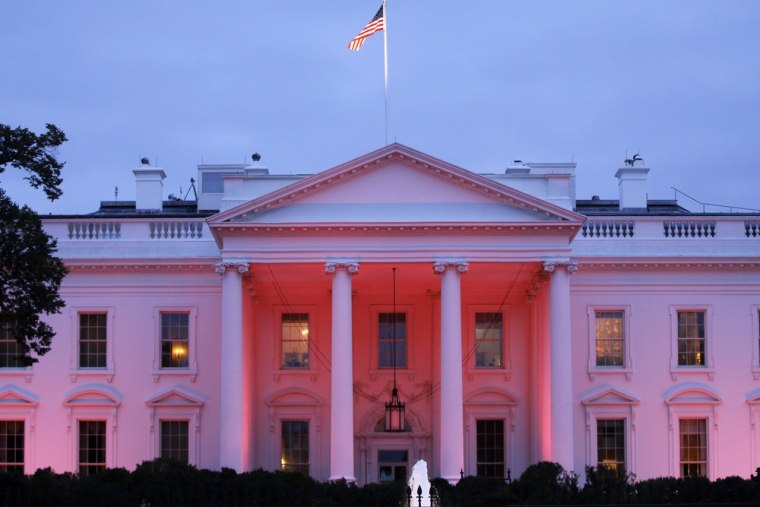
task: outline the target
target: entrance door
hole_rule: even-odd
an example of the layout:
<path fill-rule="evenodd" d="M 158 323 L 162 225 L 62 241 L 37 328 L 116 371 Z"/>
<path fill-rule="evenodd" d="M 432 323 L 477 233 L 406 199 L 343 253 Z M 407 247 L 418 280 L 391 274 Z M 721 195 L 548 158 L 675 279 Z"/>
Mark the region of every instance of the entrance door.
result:
<path fill-rule="evenodd" d="M 408 450 L 378 450 L 379 482 L 390 482 L 395 481 L 406 482 L 407 478 L 408 458 Z"/>

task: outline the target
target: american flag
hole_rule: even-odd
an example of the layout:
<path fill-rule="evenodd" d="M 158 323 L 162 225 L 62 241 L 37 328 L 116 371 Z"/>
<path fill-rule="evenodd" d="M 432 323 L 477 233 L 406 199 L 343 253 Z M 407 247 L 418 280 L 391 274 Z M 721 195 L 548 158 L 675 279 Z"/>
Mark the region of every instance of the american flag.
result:
<path fill-rule="evenodd" d="M 348 48 L 353 51 L 358 51 L 361 47 L 366 39 L 372 35 L 384 29 L 384 15 L 383 6 L 382 4 L 372 19 L 360 32 L 360 33 L 349 42 Z"/>

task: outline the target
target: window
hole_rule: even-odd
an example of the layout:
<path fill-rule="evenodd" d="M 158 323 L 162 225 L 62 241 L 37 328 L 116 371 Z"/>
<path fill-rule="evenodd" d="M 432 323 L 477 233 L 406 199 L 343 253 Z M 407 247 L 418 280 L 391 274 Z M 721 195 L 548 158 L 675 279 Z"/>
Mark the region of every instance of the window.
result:
<path fill-rule="evenodd" d="M 626 432 L 624 419 L 597 419 L 596 424 L 597 428 L 597 467 L 606 467 L 615 470 L 624 471 L 626 467 L 625 444 L 625 438 Z"/>
<path fill-rule="evenodd" d="M 379 368 L 394 368 L 394 351 L 395 353 L 395 368 L 407 368 L 407 324 L 406 313 L 398 313 L 384 312 L 378 314 L 379 324 Z"/>
<path fill-rule="evenodd" d="M 189 349 L 190 345 L 189 332 L 189 314 L 185 312 L 161 312 L 160 316 L 161 336 L 161 368 L 187 368 L 189 365 Z"/>
<path fill-rule="evenodd" d="M 189 463 L 188 433 L 188 421 L 162 421 L 160 423 L 160 457 L 174 459 L 185 463 Z"/>
<path fill-rule="evenodd" d="M 480 313 L 475 313 L 476 367 L 481 368 L 501 368 L 503 365 L 503 338 L 502 334 L 503 330 L 503 317 L 501 312 L 494 312 Z"/>
<path fill-rule="evenodd" d="M 705 312 L 701 311 L 678 311 L 678 366 L 706 366 L 705 345 Z"/>
<path fill-rule="evenodd" d="M 505 475 L 504 421 L 503 419 L 480 419 L 476 421 L 476 472 L 478 477 L 496 478 L 503 479 Z"/>
<path fill-rule="evenodd" d="M 680 477 L 686 477 L 697 476 L 708 477 L 707 419 L 679 419 L 680 448 Z"/>
<path fill-rule="evenodd" d="M 106 421 L 97 421 L 82 420 L 78 421 L 79 437 L 78 452 L 79 450 L 78 466 L 79 474 L 83 476 L 91 475 L 103 470 L 106 468 Z"/>
<path fill-rule="evenodd" d="M 393 481 L 405 483 L 407 480 L 408 454 L 408 450 L 378 450 L 379 476 L 379 482 L 393 482 Z"/>
<path fill-rule="evenodd" d="M 24 421 L 6 421 L 0 421 L 0 472 L 24 472 Z"/>
<path fill-rule="evenodd" d="M 717 407 L 723 403 L 722 399 L 711 386 L 695 382 L 688 382 L 674 386 L 665 393 L 664 400 L 668 408 L 668 427 L 670 456 L 669 471 L 670 476 L 703 476 L 714 481 L 717 471 L 712 459 L 717 453 L 720 446 L 716 423 L 717 417 Z"/>
<path fill-rule="evenodd" d="M 151 446 L 150 456 L 155 458 L 164 457 L 173 458 L 188 464 L 199 466 L 202 411 L 205 401 L 203 396 L 182 386 L 175 386 L 159 392 L 146 402 L 151 414 L 149 427 Z"/>
<path fill-rule="evenodd" d="M 309 313 L 283 313 L 281 327 L 281 367 L 286 368 L 305 369 L 309 368 Z"/>
<path fill-rule="evenodd" d="M 223 193 L 224 189 L 223 181 L 222 177 L 223 173 L 213 172 L 203 172 L 201 175 L 201 193 Z"/>
<path fill-rule="evenodd" d="M 106 368 L 107 364 L 107 358 L 106 354 L 107 346 L 107 315 L 104 313 L 79 313 L 79 368 Z"/>
<path fill-rule="evenodd" d="M 283 420 L 281 423 L 281 470 L 301 473 L 305 475 L 309 475 L 309 421 L 301 420 Z"/>
<path fill-rule="evenodd" d="M 625 338 L 624 329 L 624 311 L 595 311 L 595 340 L 596 362 L 596 367 L 620 367 L 625 366 L 625 357 L 624 342 Z"/>
<path fill-rule="evenodd" d="M 608 384 L 601 384 L 582 394 L 580 400 L 585 409 L 586 447 L 586 466 L 610 468 L 614 470 L 633 474 L 637 473 L 636 452 L 636 436 L 635 425 L 631 422 L 636 420 L 636 413 L 640 400 L 633 395 L 618 387 L 614 387 Z"/>
<path fill-rule="evenodd" d="M 21 358 L 23 355 L 23 346 L 17 342 L 14 331 L 15 327 L 15 323 L 5 320 L 0 323 L 0 368 L 20 368 L 24 367 Z"/>

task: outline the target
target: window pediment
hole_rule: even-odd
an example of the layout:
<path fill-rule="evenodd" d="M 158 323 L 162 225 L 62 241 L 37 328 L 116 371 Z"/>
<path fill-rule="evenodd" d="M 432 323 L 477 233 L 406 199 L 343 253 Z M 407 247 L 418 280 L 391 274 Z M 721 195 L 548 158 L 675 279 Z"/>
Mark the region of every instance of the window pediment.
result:
<path fill-rule="evenodd" d="M 603 385 L 586 393 L 581 399 L 581 404 L 588 406 L 617 405 L 639 405 L 639 399 L 632 394 L 618 388 L 608 385 Z"/>
<path fill-rule="evenodd" d="M 105 407 L 119 407 L 122 397 L 120 393 L 114 389 L 106 386 L 87 384 L 71 390 L 64 398 L 64 405 L 68 407 L 92 406 Z"/>
<path fill-rule="evenodd" d="M 9 406 L 18 407 L 33 407 L 38 405 L 38 399 L 35 395 L 11 385 L 0 388 L 0 407 L 11 407 Z"/>
<path fill-rule="evenodd" d="M 151 407 L 198 407 L 203 406 L 205 402 L 204 398 L 196 393 L 180 388 L 171 388 L 160 393 L 147 401 L 146 404 Z"/>
<path fill-rule="evenodd" d="M 285 406 L 324 406 L 324 401 L 319 396 L 305 389 L 294 388 L 278 391 L 265 400 L 265 404 L 270 407 Z"/>
<path fill-rule="evenodd" d="M 722 403 L 722 399 L 715 390 L 705 385 L 693 383 L 677 386 L 667 392 L 665 396 L 665 403 L 669 405 L 716 405 Z"/>
<path fill-rule="evenodd" d="M 471 392 L 465 397 L 464 402 L 467 405 L 516 405 L 519 403 L 519 399 L 507 390 L 491 387 L 482 387 Z"/>

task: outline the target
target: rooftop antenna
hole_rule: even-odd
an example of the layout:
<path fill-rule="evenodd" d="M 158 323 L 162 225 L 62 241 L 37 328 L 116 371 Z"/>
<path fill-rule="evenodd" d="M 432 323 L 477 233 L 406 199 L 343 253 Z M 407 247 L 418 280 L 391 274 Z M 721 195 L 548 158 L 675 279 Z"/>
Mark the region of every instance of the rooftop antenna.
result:
<path fill-rule="evenodd" d="M 114 200 L 117 201 L 118 201 L 118 196 L 119 190 L 118 186 L 115 186 L 114 189 Z"/>

